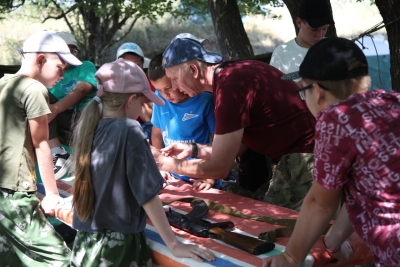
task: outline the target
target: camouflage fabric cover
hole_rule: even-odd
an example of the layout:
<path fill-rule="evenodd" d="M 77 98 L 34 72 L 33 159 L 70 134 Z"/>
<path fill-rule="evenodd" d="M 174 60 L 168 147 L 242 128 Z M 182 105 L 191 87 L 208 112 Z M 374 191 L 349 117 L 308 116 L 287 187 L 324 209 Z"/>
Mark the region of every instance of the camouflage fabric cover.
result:
<path fill-rule="evenodd" d="M 21 266 L 38 267 L 56 266 L 59 267 L 69 266 L 70 260 L 70 250 L 66 245 L 62 238 L 56 232 L 40 209 L 40 201 L 34 193 L 13 191 L 5 189 L 0 189 L 0 267 L 9 266 L 17 267 Z"/>
<path fill-rule="evenodd" d="M 144 231 L 134 234 L 124 234 L 112 231 L 107 231 L 103 234 L 95 234 L 78 231 L 73 247 L 71 261 L 71 266 L 93 267 L 104 266 L 123 266 L 148 267 L 153 266 L 152 263 L 150 251 Z"/>
<path fill-rule="evenodd" d="M 242 188 L 237 183 L 228 185 L 223 189 L 225 191 L 262 201 L 276 205 L 296 210 L 300 210 L 304 198 L 312 184 L 313 157 L 313 153 L 293 153 L 291 154 L 283 155 L 277 165 L 272 165 L 272 179 L 262 178 L 266 180 L 259 189 L 254 192 L 249 191 Z"/>

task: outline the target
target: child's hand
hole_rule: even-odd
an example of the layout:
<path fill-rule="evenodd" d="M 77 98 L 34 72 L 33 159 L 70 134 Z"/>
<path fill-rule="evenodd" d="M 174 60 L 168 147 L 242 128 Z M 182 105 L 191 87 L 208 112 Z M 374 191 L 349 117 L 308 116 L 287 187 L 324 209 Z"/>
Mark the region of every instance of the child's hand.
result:
<path fill-rule="evenodd" d="M 341 245 L 340 250 L 335 253 L 332 254 L 332 257 L 336 260 L 332 262 L 332 265 L 338 265 L 346 263 L 350 258 L 353 252 L 351 247 L 348 241 L 346 241 L 342 244 Z"/>
<path fill-rule="evenodd" d="M 215 179 L 192 179 L 189 181 L 193 182 L 192 188 L 195 190 L 208 190 L 213 187 L 216 181 Z"/>
<path fill-rule="evenodd" d="M 63 205 L 64 203 L 63 197 L 62 199 L 59 195 L 60 194 L 49 194 L 45 196 L 41 202 L 41 208 L 44 213 L 48 216 L 52 216 L 51 217 L 55 216 L 55 208 L 57 204 L 59 204 Z"/>
<path fill-rule="evenodd" d="M 178 180 L 174 177 L 172 176 L 171 176 L 169 172 L 161 171 L 160 172 L 161 176 L 167 181 L 171 181 L 170 182 Z"/>
<path fill-rule="evenodd" d="M 197 245 L 188 244 L 184 244 L 180 242 L 178 242 L 178 244 L 170 251 L 172 252 L 174 256 L 178 257 L 187 258 L 191 258 L 197 261 L 202 262 L 203 262 L 203 259 L 209 261 L 214 261 L 215 259 L 215 255 L 209 250 L 205 248 L 201 247 Z"/>
<path fill-rule="evenodd" d="M 72 226 L 73 216 L 73 212 L 72 208 L 64 204 L 66 203 L 62 203 L 55 206 L 55 217 L 59 220 L 70 226 Z"/>

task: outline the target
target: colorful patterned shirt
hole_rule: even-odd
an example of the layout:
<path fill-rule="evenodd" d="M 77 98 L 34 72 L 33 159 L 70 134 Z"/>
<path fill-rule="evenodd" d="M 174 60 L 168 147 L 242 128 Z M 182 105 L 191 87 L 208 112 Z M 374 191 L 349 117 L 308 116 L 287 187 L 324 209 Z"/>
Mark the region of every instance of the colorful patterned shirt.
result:
<path fill-rule="evenodd" d="M 314 179 L 328 190 L 338 189 L 344 186 L 346 197 L 346 202 L 349 218 L 356 232 L 370 247 L 376 262 L 376 266 L 400 266 L 400 114 L 400 94 L 392 91 L 375 90 L 360 94 L 355 94 L 344 100 L 321 111 L 317 117 L 314 153 L 315 157 L 314 168 Z"/>

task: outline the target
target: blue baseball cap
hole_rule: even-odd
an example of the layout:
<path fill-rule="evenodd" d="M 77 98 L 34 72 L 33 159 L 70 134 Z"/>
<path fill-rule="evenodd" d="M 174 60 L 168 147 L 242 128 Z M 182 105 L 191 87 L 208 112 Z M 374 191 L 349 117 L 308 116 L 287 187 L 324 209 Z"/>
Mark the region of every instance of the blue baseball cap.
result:
<path fill-rule="evenodd" d="M 171 67 L 189 61 L 193 59 L 197 59 L 204 62 L 209 63 L 218 63 L 223 60 L 223 56 L 220 54 L 206 51 L 200 42 L 187 38 L 178 38 L 171 43 L 166 49 L 163 54 L 164 59 L 165 57 L 165 62 L 163 66 L 165 68 Z"/>
<path fill-rule="evenodd" d="M 137 55 L 143 59 L 143 68 L 148 68 L 149 62 L 150 64 L 150 59 L 144 56 L 144 54 L 140 46 L 135 43 L 128 42 L 121 45 L 118 49 L 116 55 L 116 59 L 120 59 L 119 58 L 126 53 L 133 53 Z"/>

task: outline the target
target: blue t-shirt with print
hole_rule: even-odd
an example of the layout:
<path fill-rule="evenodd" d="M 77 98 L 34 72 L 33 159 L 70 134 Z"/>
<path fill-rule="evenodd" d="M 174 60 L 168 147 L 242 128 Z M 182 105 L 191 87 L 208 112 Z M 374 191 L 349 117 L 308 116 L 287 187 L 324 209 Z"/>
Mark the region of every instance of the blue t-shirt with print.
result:
<path fill-rule="evenodd" d="M 153 125 L 161 130 L 163 138 L 164 144 L 166 147 L 176 142 L 188 143 L 192 143 L 194 142 L 202 144 L 210 143 L 212 141 L 211 134 L 213 134 L 215 130 L 215 120 L 213 99 L 213 95 L 210 93 L 203 92 L 189 99 L 182 103 L 172 103 L 162 97 L 158 90 L 156 90 L 155 94 L 164 100 L 165 104 L 164 106 L 153 105 L 153 113 L 151 121 Z"/>
<path fill-rule="evenodd" d="M 163 98 L 159 91 L 157 89 L 155 94 L 164 100 L 165 104 L 164 106 L 153 105 L 153 113 L 151 121 L 153 125 L 161 130 L 165 148 L 175 142 L 188 143 L 197 143 L 204 144 L 212 142 L 212 138 L 211 136 L 215 130 L 215 121 L 213 95 L 207 92 L 203 92 L 195 96 L 190 98 L 184 102 L 174 104 Z M 190 177 L 172 173 L 173 176 L 183 180 L 189 182 Z M 214 186 L 214 188 L 219 188 L 220 182 L 219 179 Z"/>

